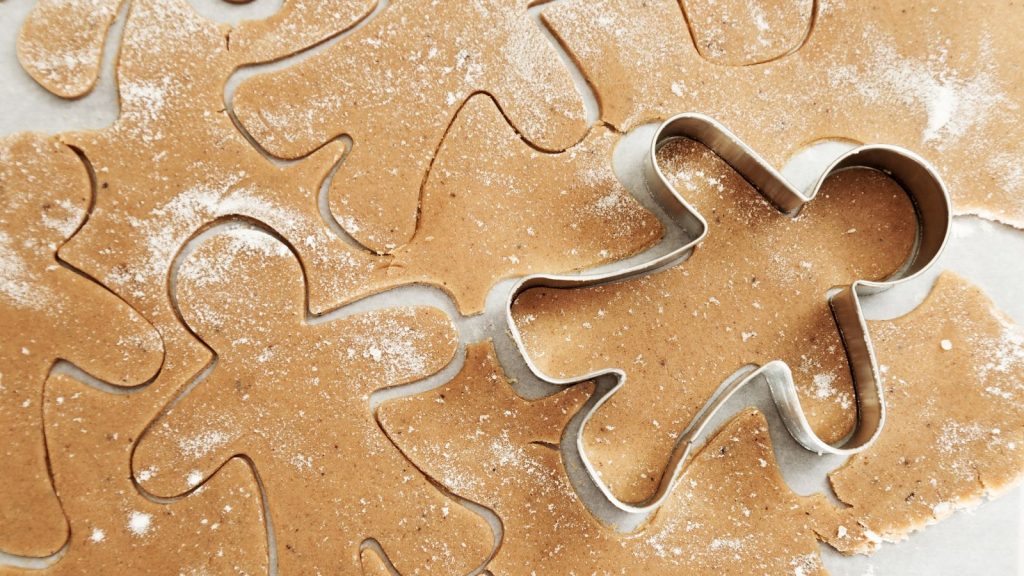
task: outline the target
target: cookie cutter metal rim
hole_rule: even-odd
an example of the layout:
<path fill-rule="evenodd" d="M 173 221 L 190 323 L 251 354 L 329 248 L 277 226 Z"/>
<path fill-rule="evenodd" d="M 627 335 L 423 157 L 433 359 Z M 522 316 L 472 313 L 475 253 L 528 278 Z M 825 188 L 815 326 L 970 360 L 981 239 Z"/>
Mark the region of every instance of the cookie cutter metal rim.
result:
<path fill-rule="evenodd" d="M 819 454 L 853 455 L 867 448 L 880 434 L 886 418 L 881 379 L 859 297 L 885 290 L 918 277 L 935 263 L 945 246 L 953 219 L 948 191 L 935 169 L 927 161 L 907 149 L 888 145 L 861 145 L 837 157 L 803 194 L 764 159 L 714 118 L 698 113 L 682 113 L 664 121 L 655 133 L 643 167 L 647 190 L 676 226 L 680 227 L 691 240 L 652 260 L 613 273 L 561 275 L 536 274 L 523 278 L 511 289 L 506 304 L 506 321 L 517 350 L 532 373 L 541 380 L 554 385 L 569 385 L 601 377 L 613 377 L 617 383 L 587 411 L 577 434 L 576 445 L 589 477 L 613 506 L 627 513 L 645 514 L 660 508 L 681 477 L 690 453 L 714 416 L 735 392 L 762 377 L 768 384 L 774 403 L 790 435 L 806 449 Z M 512 316 L 512 306 L 519 295 L 530 288 L 577 288 L 612 283 L 661 271 L 684 261 L 708 234 L 708 223 L 671 185 L 656 162 L 656 153 L 666 142 L 684 137 L 702 143 L 726 162 L 783 213 L 794 216 L 815 197 L 827 179 L 839 171 L 854 168 L 867 168 L 881 171 L 895 180 L 912 200 L 917 220 L 917 235 L 914 247 L 903 267 L 884 281 L 856 280 L 828 297 L 847 355 L 853 379 L 858 418 L 853 432 L 837 446 L 824 442 L 812 430 L 802 408 L 789 367 L 782 360 L 774 360 L 721 384 L 681 434 L 653 496 L 639 503 L 624 502 L 613 495 L 586 454 L 582 434 L 595 412 L 626 383 L 627 377 L 623 369 L 610 368 L 571 378 L 558 378 L 547 375 L 533 362 Z"/>

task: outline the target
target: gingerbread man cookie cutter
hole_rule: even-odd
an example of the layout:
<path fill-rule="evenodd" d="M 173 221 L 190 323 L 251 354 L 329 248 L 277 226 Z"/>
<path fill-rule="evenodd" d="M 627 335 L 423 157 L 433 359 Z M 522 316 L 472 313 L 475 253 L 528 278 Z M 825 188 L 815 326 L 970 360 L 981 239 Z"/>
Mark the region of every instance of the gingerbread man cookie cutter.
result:
<path fill-rule="evenodd" d="M 617 383 L 588 410 L 576 436 L 576 446 L 589 476 L 613 506 L 627 513 L 645 514 L 654 511 L 665 501 L 680 478 L 689 457 L 729 398 L 752 382 L 766 381 L 778 411 L 790 435 L 810 452 L 848 456 L 862 451 L 871 445 L 884 428 L 885 414 L 882 382 L 859 297 L 880 292 L 920 276 L 938 259 L 947 241 L 951 225 L 952 212 L 948 191 L 934 168 L 914 152 L 896 146 L 875 144 L 858 146 L 842 154 L 827 167 L 805 193 L 797 189 L 783 175 L 718 121 L 699 113 L 683 113 L 664 121 L 655 133 L 642 168 L 647 189 L 672 223 L 685 231 L 686 242 L 668 252 L 643 263 L 609 273 L 565 275 L 536 274 L 523 278 L 513 287 L 506 302 L 506 320 L 515 346 L 530 371 L 540 380 L 555 385 L 569 385 L 596 378 L 613 377 Z M 532 288 L 578 288 L 617 282 L 660 271 L 684 261 L 708 234 L 708 222 L 675 190 L 657 164 L 656 153 L 667 141 L 683 138 L 698 141 L 719 156 L 780 211 L 793 217 L 814 198 L 829 176 L 846 169 L 865 168 L 881 171 L 897 182 L 912 200 L 917 220 L 917 235 L 913 249 L 904 266 L 884 281 L 856 280 L 829 296 L 829 302 L 846 351 L 854 384 L 857 414 L 854 431 L 837 446 L 823 441 L 812 429 L 801 406 L 790 368 L 781 359 L 749 367 L 721 385 L 683 430 L 654 495 L 640 503 L 623 502 L 612 494 L 587 456 L 582 432 L 597 410 L 627 382 L 623 368 L 609 368 L 570 378 L 550 377 L 535 364 L 514 321 L 511 308 L 519 295 Z"/>

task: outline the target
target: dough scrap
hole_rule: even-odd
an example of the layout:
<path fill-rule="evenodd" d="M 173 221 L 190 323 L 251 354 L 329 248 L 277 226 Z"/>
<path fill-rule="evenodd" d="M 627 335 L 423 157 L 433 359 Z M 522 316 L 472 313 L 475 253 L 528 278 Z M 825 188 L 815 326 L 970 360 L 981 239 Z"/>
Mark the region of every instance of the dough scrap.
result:
<path fill-rule="evenodd" d="M 92 280 L 64 266 L 56 257 L 57 249 L 86 219 L 91 200 L 91 183 L 86 167 L 75 153 L 52 137 L 24 133 L 0 138 L 0 346 L 0 428 L 3 438 L 4 469 L 0 483 L 0 551 L 34 558 L 51 555 L 63 546 L 68 536 L 67 523 L 51 484 L 43 431 L 43 385 L 55 362 L 65 359 L 103 382 L 122 387 L 138 386 L 154 375 L 162 365 L 163 349 L 158 332 L 132 308 Z"/>
<path fill-rule="evenodd" d="M 645 527 L 635 534 L 621 534 L 599 523 L 578 498 L 565 473 L 557 446 L 563 429 L 593 391 L 592 384 L 578 385 L 541 401 L 527 401 L 516 395 L 497 361 L 490 342 L 470 345 L 462 373 L 438 390 L 385 403 L 378 411 L 381 424 L 395 443 L 416 465 L 449 489 L 494 510 L 502 521 L 505 537 L 489 568 L 495 575 L 595 573 L 680 574 L 822 574 L 816 535 L 819 516 L 827 519 L 834 511 L 823 496 L 800 497 L 788 490 L 778 471 L 763 415 L 748 409 L 725 426 L 695 459 L 672 496 Z"/>
<path fill-rule="evenodd" d="M 17 57 L 22 67 L 34 80 L 51 93 L 64 98 L 78 98 L 91 92 L 99 77 L 105 41 L 109 30 L 115 20 L 124 0 L 93 0 L 89 2 L 79 2 L 64 0 L 39 0 L 26 18 L 19 32 L 17 43 Z"/>
<path fill-rule="evenodd" d="M 800 48 L 809 35 L 813 21 L 814 0 L 800 0 L 789 2 L 782 2 L 758 0 L 679 0 L 695 47 L 700 56 L 710 62 L 721 65 L 746 66 L 765 62 L 782 57 Z"/>
<path fill-rule="evenodd" d="M 1005 492 L 1024 478 L 1024 331 L 999 312 L 979 288 L 952 273 L 943 274 L 924 303 L 909 314 L 896 320 L 869 322 L 879 362 L 885 371 L 887 418 L 886 426 L 877 442 L 829 476 L 837 496 L 852 507 L 844 511 L 845 525 L 860 524 L 873 532 L 873 538 L 862 540 L 841 538 L 835 533 L 829 534 L 830 543 L 847 552 L 871 552 L 883 541 L 898 541 L 956 511 Z"/>
<path fill-rule="evenodd" d="M 911 0 L 821 1 L 808 42 L 796 52 L 763 65 L 740 67 L 718 66 L 703 59 L 695 49 L 677 0 L 574 0 L 547 8 L 541 15 L 576 60 L 601 102 L 601 118 L 622 131 L 684 111 L 700 111 L 718 119 L 778 167 L 811 142 L 827 138 L 900 145 L 918 152 L 936 166 L 950 188 L 957 214 L 974 214 L 1024 228 L 1024 173 L 1018 163 L 1024 152 L 1024 121 L 1018 121 L 1024 113 L 1024 82 L 1020 82 L 1021 56 L 1019 32 L 1024 26 L 1024 12 L 1009 4 L 980 8 L 973 3 L 943 3 L 930 6 Z"/>
<path fill-rule="evenodd" d="M 485 92 L 493 96 L 516 130 L 540 150 L 561 151 L 582 140 L 587 130 L 583 101 L 558 53 L 526 10 L 532 2 L 525 0 L 483 0 L 475 2 L 437 2 L 433 0 L 394 2 L 362 28 L 322 52 L 285 69 L 249 78 L 239 86 L 233 103 L 238 119 L 255 140 L 272 154 L 285 158 L 300 158 L 344 133 L 354 140 L 353 148 L 331 183 L 329 207 L 343 228 L 361 244 L 379 253 L 389 253 L 409 242 L 416 231 L 420 193 L 430 162 L 459 107 L 474 93 Z"/>
<path fill-rule="evenodd" d="M 178 273 L 177 292 L 182 318 L 218 355 L 216 368 L 148 428 L 134 452 L 133 469 L 145 489 L 166 497 L 186 492 L 237 453 L 250 457 L 263 482 L 277 542 L 281 574 L 360 574 L 360 543 L 371 536 L 379 542 L 402 573 L 464 574 L 483 562 L 492 547 L 491 531 L 484 520 L 436 490 L 388 441 L 370 413 L 369 398 L 374 391 L 424 378 L 443 368 L 453 356 L 458 341 L 450 320 L 435 308 L 409 308 L 372 311 L 314 325 L 306 322 L 302 271 L 288 248 L 265 233 L 239 228 L 211 238 L 188 257 Z M 154 466 L 162 472 L 143 481 L 140 475 Z"/>
<path fill-rule="evenodd" d="M 790 365 L 810 424 L 824 441 L 837 442 L 853 428 L 856 405 L 845 351 L 827 300 L 828 289 L 860 279 L 883 279 L 896 271 L 911 253 L 916 235 L 916 219 L 910 199 L 895 182 L 875 170 L 857 169 L 837 173 L 795 219 L 781 213 L 715 154 L 691 140 L 675 140 L 662 147 L 657 160 L 671 183 L 708 221 L 708 235 L 689 260 L 662 272 L 617 283 L 578 289 L 533 288 L 518 296 L 512 314 L 532 359 L 544 373 L 564 379 L 617 367 L 626 371 L 627 383 L 600 406 L 583 430 L 586 454 L 611 492 L 623 502 L 640 502 L 653 495 L 678 437 L 720 384 L 745 365 L 780 359 Z"/>
<path fill-rule="evenodd" d="M 268 574 L 268 564 L 266 532 L 259 488 L 251 469 L 241 459 L 232 459 L 211 479 L 185 498 L 165 504 L 153 502 L 140 494 L 132 482 L 128 465 L 135 439 L 124 430 L 142 430 L 147 412 L 134 410 L 148 407 L 150 389 L 129 395 L 113 395 L 84 385 L 67 374 L 52 374 L 46 383 L 45 404 L 47 438 L 57 492 L 70 522 L 70 542 L 56 563 L 42 570 L 0 566 L 0 576 L 108 574 L 157 575 L 180 574 Z M 147 474 L 160 474 L 166 472 L 154 469 Z"/>
<path fill-rule="evenodd" d="M 411 242 L 395 251 L 387 276 L 403 283 L 419 282 L 440 286 L 450 292 L 462 313 L 481 313 L 490 289 L 501 279 L 541 272 L 577 270 L 625 258 L 656 244 L 663 230 L 657 218 L 637 202 L 621 184 L 612 170 L 611 155 L 619 136 L 604 128 L 594 128 L 583 142 L 561 154 L 541 154 L 521 140 L 488 96 L 475 96 L 466 103 L 445 136 L 424 186 L 419 227 Z"/>

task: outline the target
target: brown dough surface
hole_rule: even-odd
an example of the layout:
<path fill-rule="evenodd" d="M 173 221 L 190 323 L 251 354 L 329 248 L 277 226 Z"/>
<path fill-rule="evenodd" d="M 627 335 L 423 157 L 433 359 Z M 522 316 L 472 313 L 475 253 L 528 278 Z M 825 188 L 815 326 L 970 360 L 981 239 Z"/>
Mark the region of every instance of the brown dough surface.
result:
<path fill-rule="evenodd" d="M 158 333 L 137 312 L 100 285 L 62 264 L 55 256 L 58 247 L 77 230 L 85 218 L 91 201 L 91 179 L 79 156 L 54 138 L 24 133 L 0 138 L 0 371 L 0 427 L 4 462 L 0 482 L 0 551 L 25 556 L 46 556 L 59 550 L 67 538 L 67 525 L 51 484 L 43 433 L 43 385 L 54 362 L 65 359 L 98 379 L 116 386 L 136 386 L 153 376 L 160 367 L 164 352 Z"/>
<path fill-rule="evenodd" d="M 604 128 L 594 128 L 583 142 L 564 153 L 542 154 L 521 140 L 488 96 L 475 96 L 466 103 L 446 135 L 424 187 L 419 228 L 411 242 L 396 251 L 387 276 L 397 282 L 421 282 L 440 286 L 451 293 L 463 314 L 481 312 L 490 288 L 501 279 L 537 272 L 567 271 L 623 259 L 658 242 L 663 228 L 655 216 L 640 205 L 620 183 L 611 168 L 611 154 L 619 136 Z"/>
<path fill-rule="evenodd" d="M 0 196 L 38 188 L 40 199 L 71 189 L 63 202 L 27 206 L 1 224 L 34 222 L 23 250 L 4 251 L 0 327 L 9 320 L 34 346 L 0 342 L 0 424 L 25 432 L 3 446 L 27 463 L 0 483 L 0 550 L 29 555 L 51 554 L 72 534 L 66 556 L 47 572 L 88 573 L 111 569 L 154 574 L 183 569 L 266 572 L 266 545 L 257 484 L 228 445 L 204 455 L 207 423 L 179 408 L 157 423 L 180 422 L 173 432 L 155 429 L 140 457 L 173 465 L 135 469 L 146 488 L 173 495 L 217 474 L 186 499 L 163 506 L 138 496 L 128 464 L 134 437 L 211 355 L 180 325 L 168 300 L 165 276 L 182 243 L 214 219 L 241 215 L 272 227 L 296 250 L 309 275 L 310 308 L 316 313 L 388 287 L 418 281 L 443 286 L 464 312 L 477 312 L 495 280 L 531 272 L 567 270 L 622 258 L 656 241 L 660 228 L 622 189 L 608 166 L 614 131 L 597 126 L 565 154 L 542 154 L 515 133 L 542 148 L 563 149 L 582 137 L 582 109 L 561 65 L 521 6 L 501 24 L 473 17 L 430 18 L 439 52 L 423 43 L 423 21 L 398 22 L 396 6 L 365 30 L 297 66 L 253 80 L 239 93 L 239 112 L 267 130 L 260 142 L 276 153 L 295 157 L 344 132 L 356 141 L 331 190 L 332 210 L 357 239 L 394 257 L 378 257 L 344 243 L 326 228 L 315 204 L 318 186 L 343 149 L 334 143 L 294 166 L 275 168 L 247 144 L 223 112 L 222 83 L 238 66 L 288 55 L 351 26 L 373 7 L 368 1 L 289 2 L 272 18 L 231 28 L 201 19 L 183 0 L 135 0 L 119 65 L 122 117 L 110 130 L 67 136 L 97 167 L 99 206 L 63 256 L 110 286 L 157 324 L 168 343 L 168 362 L 156 384 L 130 396 L 106 394 L 54 374 L 47 383 L 45 420 L 58 504 L 46 470 L 40 388 L 54 359 L 66 358 L 115 386 L 140 384 L 160 366 L 159 337 L 133 310 L 96 284 L 57 264 L 53 252 L 82 222 L 89 207 L 89 176 L 75 153 L 47 138 L 11 136 L 1 145 L 33 159 L 14 190 L 3 173 Z M 980 294 L 958 281 L 942 280 L 928 304 L 944 311 L 871 326 L 888 377 L 892 434 L 832 476 L 838 494 L 852 505 L 838 525 L 822 498 L 796 499 L 779 479 L 760 415 L 744 413 L 712 442 L 728 459 L 703 451 L 685 477 L 720 488 L 682 490 L 667 504 L 729 520 L 733 541 L 704 526 L 685 532 L 664 509 L 641 535 L 619 536 L 593 521 L 571 491 L 556 452 L 530 441 L 557 443 L 563 425 L 585 399 L 583 386 L 542 402 L 524 403 L 503 385 L 500 395 L 458 393 L 467 424 L 482 413 L 504 422 L 506 407 L 558 415 L 516 423 L 526 464 L 477 441 L 461 452 L 483 458 L 413 458 L 429 473 L 489 463 L 512 470 L 511 481 L 499 474 L 457 491 L 499 509 L 529 528 L 504 543 L 495 573 L 526 572 L 523 557 L 558 574 L 581 565 L 577 557 L 652 573 L 697 572 L 820 571 L 811 526 L 846 551 L 864 551 L 1005 487 L 1021 476 L 1021 335 L 1005 326 Z M 934 10 L 896 3 L 824 4 L 808 47 L 785 57 L 806 31 L 804 3 L 774 7 L 761 31 L 755 3 L 689 0 L 684 5 L 693 36 L 674 2 L 568 2 L 547 11 L 599 93 L 604 119 L 622 130 L 687 108 L 713 113 L 777 163 L 814 138 L 834 136 L 906 144 L 938 163 L 964 211 L 1023 225 L 1019 126 L 996 119 L 1015 114 L 1021 101 L 1014 12 L 942 6 Z M 95 83 L 104 39 L 121 1 L 70 4 L 41 0 L 17 40 L 22 65 L 47 89 L 66 98 L 87 93 Z M 818 310 L 789 321 L 765 314 L 759 326 L 810 326 L 816 355 L 804 369 L 803 399 L 822 435 L 840 437 L 852 421 L 849 379 L 831 322 Z M 467 542 L 447 567 L 431 566 L 427 549 L 400 534 L 383 544 L 400 567 L 423 561 L 427 572 L 468 569 L 490 549 L 483 522 L 438 494 L 381 439 L 392 464 L 430 495 L 402 494 L 434 516 L 414 519 L 461 535 L 437 537 L 433 545 Z M 551 337 L 563 363 L 620 360 L 632 376 L 618 400 L 649 371 L 652 386 L 671 386 L 685 368 L 648 367 L 650 346 L 637 358 L 635 326 L 628 347 L 608 337 L 605 351 L 589 340 L 602 295 L 573 313 L 572 347 Z M 271 450 L 275 438 L 256 438 L 276 485 L 276 502 L 295 512 L 306 539 L 299 552 L 288 548 L 275 512 L 283 568 L 316 564 L 305 551 L 338 557 L 307 532 L 302 484 L 303 465 Z M 768 352 L 730 320 L 755 323 L 750 311 L 734 316 L 713 307 L 744 304 L 733 284 L 705 308 L 732 338 L 696 353 L 715 359 L 685 367 L 696 372 Z M 839 258 L 792 270 L 803 296 L 864 273 L 885 274 L 885 262 L 846 264 Z M 588 451 L 619 471 L 625 442 L 607 444 L 613 432 L 646 447 L 649 421 L 631 417 L 622 425 L 591 424 Z M 704 169 L 679 175 L 684 195 L 708 194 L 736 179 L 696 149 L 687 151 Z M 623 296 L 660 330 L 684 331 L 680 322 L 662 323 L 652 290 L 676 291 L 699 280 L 677 277 Z M 356 86 L 348 103 L 331 82 L 312 95 L 306 78 L 366 83 L 363 62 L 384 58 L 409 73 Z M 453 436 L 448 420 L 397 411 L 402 422 L 418 422 L 404 436 L 403 450 Z M 231 233 L 236 261 L 291 256 L 244 233 Z M 388 574 L 384 563 L 354 539 L 343 571 Z M 475 380 L 506 381 L 489 352 L 474 346 Z M 206 416 L 223 412 L 215 374 L 184 398 L 186 403 L 206 393 Z M 658 419 L 656 459 L 689 418 Z M 762 519 L 749 504 L 751 485 L 769 485 L 773 508 Z M 225 272 L 226 261 L 207 261 L 211 269 L 194 273 L 192 297 L 205 298 L 209 274 Z M 566 537 L 549 526 L 564 517 L 585 536 L 566 538 L 567 548 L 533 548 Z M 51 308 L 66 297 L 77 304 L 50 319 L 26 300 L 46 297 Z M 506 33 L 515 62 L 489 52 L 494 31 Z M 267 396 L 270 413 L 299 405 L 291 390 Z M 149 530 L 140 537 L 127 524 L 133 511 L 150 516 Z M 244 373 L 261 357 L 252 348 L 246 360 L 216 368 Z M 448 408 L 429 394 L 394 406 Z M 759 238 L 737 236 L 722 252 L 750 250 Z M 566 513 L 522 506 L 539 493 Z M 964 383 L 975 384 L 969 402 L 941 403 L 936 399 L 963 394 Z M 432 82 L 437 57 L 450 61 L 445 82 Z M 689 404 L 661 409 L 692 413 L 701 395 L 687 389 Z M 419 9 L 415 16 L 455 13 L 454 5 Z M 313 101 L 329 119 L 301 122 Z M 845 175 L 836 180 L 844 195 L 863 176 Z M 858 213 L 822 216 L 838 229 Z M 352 477 L 379 491 L 358 462 Z M 311 404 L 322 421 L 346 418 Z M 290 288 L 289 305 L 301 310 L 301 289 Z M 658 74 L 635 78 L 653 56 Z M 800 529 L 764 533 L 756 522 Z M 787 244 L 809 244 L 785 225 Z M 753 533 L 769 542 L 737 550 Z M 748 474 L 759 459 L 775 474 Z M 522 489 L 521 501 L 504 493 L 510 482 Z M 729 371 L 700 375 L 716 386 Z M 373 522 L 401 508 L 388 501 Z M 771 64 L 732 69 L 736 65 L 782 57 Z M 314 131 L 295 135 L 281 131 L 296 125 Z M 537 539 L 537 517 L 552 536 Z M 951 340 L 952 350 L 939 348 L 938 333 Z M 452 40 L 447 28 L 473 29 Z M 36 354 L 42 341 L 55 346 L 42 357 Z M 505 438 L 489 420 L 484 433 Z M 832 247 L 848 256 L 862 247 Z M 25 267 L 12 256 L 40 259 Z M 886 362 L 886 343 L 900 354 Z M 741 518 L 743 504 L 757 521 Z M 857 220 L 857 234 L 873 234 Z"/>
<path fill-rule="evenodd" d="M 852 506 L 844 512 L 846 527 L 857 522 L 873 532 L 873 537 L 862 541 L 830 535 L 829 541 L 842 550 L 862 552 L 872 550 L 882 541 L 897 541 L 959 509 L 1000 494 L 1024 478 L 1024 330 L 1010 322 L 977 287 L 949 272 L 941 277 L 927 300 L 912 313 L 892 321 L 874 321 L 869 324 L 879 361 L 885 374 L 887 417 L 886 427 L 877 442 L 829 477 L 838 498 Z"/>
<path fill-rule="evenodd" d="M 64 0 L 39 0 L 24 21 L 17 40 L 17 57 L 24 70 L 45 89 L 56 95 L 66 98 L 76 98 L 91 92 L 99 77 L 105 40 L 124 0 L 93 0 L 89 2 L 80 2 Z"/>
<path fill-rule="evenodd" d="M 420 193 L 430 162 L 457 110 L 475 92 L 492 94 L 515 129 L 541 150 L 561 151 L 580 141 L 587 131 L 583 102 L 557 52 L 527 11 L 528 0 L 483 0 L 475 2 L 438 2 L 432 0 L 396 1 L 363 27 L 322 52 L 285 69 L 253 77 L 240 84 L 233 105 L 238 118 L 259 144 L 277 157 L 299 158 L 344 133 L 354 140 L 353 148 L 333 180 L 330 192 L 331 211 L 345 230 L 360 243 L 379 253 L 390 252 L 410 241 L 416 231 Z"/>
<path fill-rule="evenodd" d="M 135 439 L 124 430 L 141 430 L 146 421 L 151 389 L 128 395 L 113 395 L 87 386 L 65 374 L 53 374 L 46 382 L 45 413 L 47 440 L 57 492 L 70 521 L 70 543 L 60 560 L 43 570 L 0 567 L 3 576 L 125 574 L 137 575 L 200 574 L 268 574 L 267 541 L 259 488 L 251 469 L 240 459 L 231 459 L 211 480 L 180 500 L 165 504 L 156 503 L 140 495 L 131 478 L 129 463 Z"/>
<path fill-rule="evenodd" d="M 684 111 L 697 111 L 716 117 L 777 166 L 810 142 L 826 137 L 901 145 L 920 153 L 939 168 L 954 198 L 954 209 L 1024 227 L 1024 173 L 1018 162 L 1024 154 L 1024 83 L 1021 79 L 1020 29 L 1024 29 L 1024 11 L 1012 1 L 987 3 L 949 2 L 926 4 L 909 0 L 822 1 L 808 42 L 794 54 L 760 66 L 726 67 L 707 62 L 695 50 L 677 0 L 573 0 L 544 10 L 544 18 L 578 62 L 601 102 L 602 119 L 622 131 Z"/>
<path fill-rule="evenodd" d="M 360 572 L 359 546 L 366 538 L 376 538 L 399 570 L 406 574 L 464 574 L 483 561 L 491 548 L 492 535 L 485 521 L 441 493 L 392 446 L 374 420 L 368 401 L 374 391 L 424 378 L 446 366 L 456 349 L 457 337 L 450 320 L 439 309 L 411 308 L 375 311 L 317 324 L 306 323 L 302 270 L 287 247 L 260 231 L 234 229 L 207 241 L 186 259 L 178 274 L 177 294 L 183 321 L 218 354 L 215 369 L 150 426 L 134 452 L 133 467 L 137 479 L 152 469 L 160 471 L 141 483 L 145 489 L 165 497 L 182 493 L 209 476 L 235 454 L 246 454 L 261 476 L 277 540 L 279 562 L 282 574 L 356 574 Z"/>
<path fill-rule="evenodd" d="M 385 403 L 379 410 L 380 422 L 394 442 L 425 472 L 456 493 L 494 509 L 503 522 L 504 540 L 489 568 L 496 576 L 515 574 L 823 574 L 815 533 L 819 516 L 827 517 L 834 512 L 823 496 L 798 497 L 787 488 L 778 471 L 763 415 L 748 409 L 724 427 L 691 464 L 677 489 L 648 525 L 635 534 L 622 534 L 598 523 L 579 500 L 568 479 L 556 448 L 565 426 L 590 395 L 592 385 L 578 385 L 552 397 L 530 403 L 516 395 L 498 363 L 490 343 L 470 345 L 464 369 L 453 381 L 434 391 Z"/>
<path fill-rule="evenodd" d="M 225 79 L 239 63 L 266 57 L 266 52 L 245 55 L 238 46 L 245 45 L 236 29 L 229 52 L 225 50 L 224 28 L 203 20 L 184 2 L 135 1 L 129 14 L 119 65 L 122 114 L 117 124 L 103 131 L 65 136 L 86 152 L 98 175 L 98 200 L 89 223 L 61 253 L 118 292 L 157 324 L 167 344 L 168 358 L 151 394 L 146 395 L 149 406 L 136 409 L 154 418 L 170 396 L 203 368 L 211 356 L 180 323 L 169 300 L 165 278 L 179 249 L 189 237 L 217 218 L 238 214 L 272 226 L 298 251 L 313 283 L 310 288 L 310 307 L 317 312 L 409 280 L 387 267 L 387 260 L 347 246 L 325 226 L 315 204 L 319 183 L 341 152 L 336 146 L 296 165 L 278 169 L 261 157 L 237 132 L 222 111 L 221 89 Z M 615 252 L 627 244 L 619 233 L 611 233 L 608 246 L 585 254 L 588 245 L 581 243 L 581 259 L 605 260 L 600 250 Z M 598 199 L 621 189 L 602 175 L 601 185 L 586 191 Z M 520 141 L 513 150 L 498 149 L 505 159 L 534 160 Z M 635 201 L 627 197 L 607 214 L 612 221 L 619 222 L 618 211 L 637 212 Z M 600 154 L 580 158 L 602 167 L 607 164 L 603 140 Z M 523 266 L 544 266 L 544 261 L 521 254 Z M 490 232 L 475 231 L 491 248 L 498 245 Z M 436 257 L 443 259 L 450 248 L 436 242 Z M 651 235 L 649 228 L 632 245 L 639 249 Z M 472 143 L 467 136 L 452 151 L 466 150 Z M 494 274 L 490 269 L 479 267 L 469 272 L 479 275 Z M 521 169 L 512 163 L 502 168 L 515 175 Z M 576 230 L 578 238 L 589 238 L 587 230 Z M 562 165 L 554 161 L 547 170 L 560 170 Z M 121 430 L 140 432 L 143 424 Z M 167 21 L 176 21 L 178 28 L 166 27 Z"/>
<path fill-rule="evenodd" d="M 813 20 L 814 0 L 799 0 L 783 2 L 771 0 L 681 0 L 683 14 L 695 47 L 700 56 L 712 63 L 725 65 L 740 66 L 762 63 L 781 57 L 799 48 L 808 36 Z"/>
<path fill-rule="evenodd" d="M 660 150 L 659 163 L 677 190 L 708 220 L 708 235 L 689 260 L 663 272 L 615 284 L 579 289 L 532 289 L 519 296 L 512 310 L 530 355 L 543 372 L 563 379 L 617 366 L 627 372 L 627 382 L 595 414 L 584 430 L 586 453 L 613 494 L 625 502 L 639 502 L 652 495 L 664 471 L 678 435 L 721 383 L 744 365 L 782 359 L 791 367 L 811 427 L 826 441 L 835 442 L 851 431 L 855 416 L 855 403 L 846 355 L 827 300 L 828 289 L 858 279 L 882 279 L 898 269 L 911 252 L 917 224 L 910 200 L 894 181 L 873 170 L 849 170 L 835 175 L 796 219 L 783 215 L 716 155 L 691 140 L 675 140 Z"/>

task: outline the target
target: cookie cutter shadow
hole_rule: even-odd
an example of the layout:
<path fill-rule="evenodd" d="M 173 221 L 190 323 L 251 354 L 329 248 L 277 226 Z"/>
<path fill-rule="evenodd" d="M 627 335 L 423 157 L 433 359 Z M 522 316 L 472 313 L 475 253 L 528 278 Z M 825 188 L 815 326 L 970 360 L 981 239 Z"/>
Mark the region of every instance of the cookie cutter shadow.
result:
<path fill-rule="evenodd" d="M 506 302 L 506 321 L 516 348 L 531 372 L 541 381 L 562 387 L 597 378 L 610 378 L 616 383 L 586 412 L 576 435 L 576 446 L 588 476 L 613 506 L 629 514 L 648 514 L 661 506 L 677 484 L 695 447 L 699 446 L 713 419 L 736 392 L 755 382 L 766 383 L 782 420 L 791 436 L 807 450 L 820 454 L 848 456 L 863 451 L 877 439 L 883 429 L 886 417 L 881 377 L 859 298 L 911 281 L 929 269 L 943 251 L 950 231 L 952 214 L 948 191 L 934 168 L 917 154 L 896 146 L 876 144 L 859 146 L 842 154 L 827 167 L 805 193 L 797 189 L 771 165 L 718 121 L 699 113 L 683 113 L 664 121 L 655 133 L 642 167 L 646 188 L 674 226 L 681 228 L 687 241 L 663 255 L 619 271 L 594 274 L 558 275 L 537 274 L 525 277 L 513 287 Z M 681 434 L 654 494 L 641 502 L 624 502 L 612 494 L 587 456 L 582 433 L 595 412 L 625 384 L 628 376 L 622 368 L 609 368 L 570 378 L 559 378 L 546 374 L 533 362 L 513 317 L 511 308 L 520 294 L 532 288 L 570 289 L 607 284 L 661 271 L 684 261 L 708 234 L 708 223 L 669 182 L 657 163 L 656 154 L 663 145 L 674 139 L 689 139 L 699 142 L 718 155 L 781 212 L 795 217 L 816 195 L 829 177 L 846 169 L 865 168 L 881 171 L 899 184 L 911 199 L 917 220 L 917 233 L 911 254 L 900 269 L 883 281 L 856 280 L 829 293 L 829 303 L 847 355 L 853 379 L 857 414 L 855 429 L 837 445 L 824 442 L 811 428 L 802 407 L 789 366 L 780 359 L 748 367 L 746 372 L 725 382 L 712 395 Z"/>

